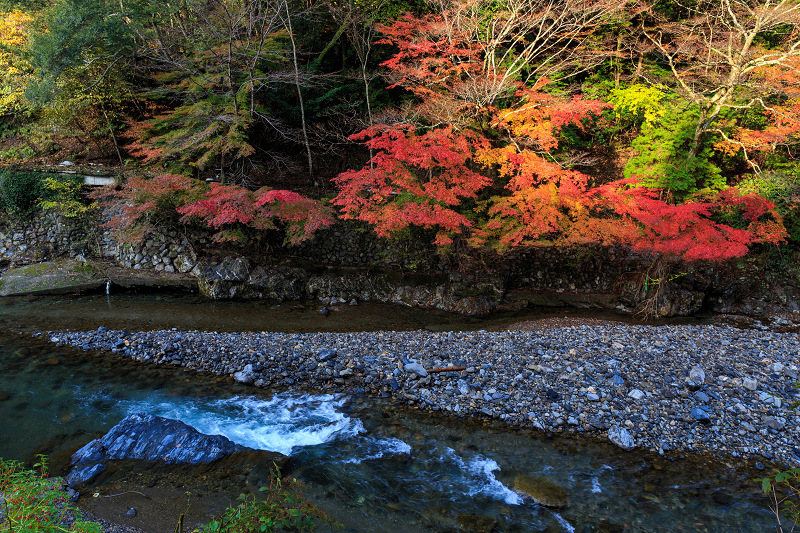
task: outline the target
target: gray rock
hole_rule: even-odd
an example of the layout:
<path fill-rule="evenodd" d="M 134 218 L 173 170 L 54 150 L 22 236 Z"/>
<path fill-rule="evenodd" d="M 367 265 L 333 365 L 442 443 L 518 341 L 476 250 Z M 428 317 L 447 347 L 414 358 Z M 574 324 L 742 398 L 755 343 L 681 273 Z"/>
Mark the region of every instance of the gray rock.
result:
<path fill-rule="evenodd" d="M 233 374 L 233 379 L 240 383 L 247 384 L 251 384 L 256 380 L 257 376 L 253 369 L 253 364 L 247 364 L 242 370 Z"/>
<path fill-rule="evenodd" d="M 354 372 L 353 372 L 352 368 L 345 368 L 339 372 L 339 376 L 342 377 L 347 377 L 352 376 Z"/>
<path fill-rule="evenodd" d="M 128 511 L 123 514 L 123 516 L 130 517 L 135 517 L 137 514 L 135 508 L 131 507 Z"/>
<path fill-rule="evenodd" d="M 751 391 L 755 391 L 758 387 L 758 382 L 754 379 L 748 377 L 744 377 L 742 386 L 746 389 Z"/>
<path fill-rule="evenodd" d="M 587 393 L 586 396 L 589 401 L 597 402 L 600 400 L 600 396 L 598 394 L 594 393 Z"/>
<path fill-rule="evenodd" d="M 691 415 L 697 420 L 704 423 L 708 423 L 711 421 L 709 414 L 706 409 L 699 407 L 695 407 L 691 409 Z"/>
<path fill-rule="evenodd" d="M 704 370 L 701 368 L 696 366 L 690 370 L 689 374 L 689 378 L 693 381 L 702 385 L 705 381 L 706 377 Z"/>
<path fill-rule="evenodd" d="M 428 377 L 428 371 L 418 363 L 412 362 L 414 363 L 409 363 L 404 365 L 404 371 L 415 374 L 420 377 Z"/>
<path fill-rule="evenodd" d="M 630 433 L 624 428 L 617 426 L 612 426 L 608 432 L 608 437 L 611 442 L 624 449 L 633 449 L 636 445 L 634 440 Z"/>
<path fill-rule="evenodd" d="M 469 385 L 463 380 L 459 379 L 457 383 L 458 390 L 461 395 L 468 395 L 470 391 Z"/>
<path fill-rule="evenodd" d="M 65 482 L 72 487 L 90 481 L 99 474 L 105 470 L 105 465 L 101 464 L 91 464 L 93 465 L 76 466 L 65 478 Z"/>
<path fill-rule="evenodd" d="M 318 353 L 317 358 L 318 362 L 323 362 L 327 361 L 336 357 L 337 353 L 335 350 L 327 349 L 323 349 Z"/>
<path fill-rule="evenodd" d="M 146 414 L 133 414 L 126 417 L 101 438 L 93 440 L 73 454 L 71 461 L 72 469 L 65 479 L 68 485 L 73 486 L 88 481 L 105 469 L 104 463 L 109 460 L 136 459 L 173 464 L 177 463 L 197 464 L 210 462 L 232 453 L 247 449 L 220 435 L 206 435 L 179 421 Z"/>
<path fill-rule="evenodd" d="M 640 400 L 645 397 L 645 393 L 642 391 L 638 389 L 632 389 L 628 394 L 628 396 L 636 400 Z"/>
<path fill-rule="evenodd" d="M 694 396 L 697 401 L 703 403 L 707 403 L 709 400 L 709 396 L 705 393 L 701 391 L 697 391 Z"/>
<path fill-rule="evenodd" d="M 780 431 L 785 428 L 785 424 L 775 418 L 775 417 L 768 416 L 763 418 L 763 423 L 768 427 L 773 430 Z"/>

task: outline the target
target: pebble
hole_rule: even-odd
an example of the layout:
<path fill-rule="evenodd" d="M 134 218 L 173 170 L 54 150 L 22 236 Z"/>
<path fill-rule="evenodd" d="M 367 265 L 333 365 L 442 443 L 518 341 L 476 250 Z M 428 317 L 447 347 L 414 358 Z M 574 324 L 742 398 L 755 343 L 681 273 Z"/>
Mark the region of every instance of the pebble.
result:
<path fill-rule="evenodd" d="M 114 331 L 103 328 L 87 332 L 53 331 L 35 334 L 52 342 L 157 365 L 167 365 L 226 376 L 260 387 L 306 389 L 380 396 L 414 406 L 465 416 L 496 419 L 514 426 L 526 426 L 548 433 L 571 433 L 603 437 L 626 449 L 633 446 L 679 457 L 681 453 L 702 450 L 722 457 L 753 458 L 800 466 L 800 411 L 791 408 L 798 398 L 797 380 L 800 334 L 738 329 L 730 326 L 694 325 L 639 326 L 614 323 L 545 328 L 531 331 L 458 331 L 438 333 L 425 331 L 338 333 L 231 333 L 169 330 L 137 332 Z M 428 373 L 428 369 L 465 366 L 465 370 Z"/>
<path fill-rule="evenodd" d="M 628 394 L 628 396 L 636 400 L 640 400 L 646 396 L 644 392 L 638 389 L 632 389 Z"/>
<path fill-rule="evenodd" d="M 754 379 L 747 377 L 743 378 L 742 386 L 746 389 L 751 391 L 755 391 L 758 387 L 758 382 Z"/>

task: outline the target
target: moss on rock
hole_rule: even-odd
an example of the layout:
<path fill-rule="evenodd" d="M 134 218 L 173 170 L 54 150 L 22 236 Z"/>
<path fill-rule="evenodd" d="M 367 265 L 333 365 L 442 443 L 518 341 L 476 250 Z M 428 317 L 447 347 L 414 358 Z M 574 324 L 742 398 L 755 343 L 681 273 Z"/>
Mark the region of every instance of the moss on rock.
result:
<path fill-rule="evenodd" d="M 569 506 L 569 496 L 565 489 L 547 477 L 534 475 L 519 474 L 515 477 L 513 488 L 519 492 L 529 496 L 536 502 L 544 506 L 549 507 L 561 508 Z"/>

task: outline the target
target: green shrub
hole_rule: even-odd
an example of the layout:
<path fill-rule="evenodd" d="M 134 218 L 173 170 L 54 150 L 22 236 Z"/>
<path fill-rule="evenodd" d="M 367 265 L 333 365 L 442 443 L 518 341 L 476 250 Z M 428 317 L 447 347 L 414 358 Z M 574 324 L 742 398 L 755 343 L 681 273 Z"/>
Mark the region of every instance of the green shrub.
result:
<path fill-rule="evenodd" d="M 45 459 L 40 456 L 40 462 L 33 467 L 37 470 L 26 469 L 20 462 L 0 460 L 0 492 L 3 496 L 0 500 L 0 530 L 18 533 L 101 533 L 101 528 L 97 523 L 76 520 L 69 527 L 62 523 L 68 512 L 77 514 L 77 511 L 66 504 L 65 493 L 60 490 L 61 482 L 48 478 Z"/>
<path fill-rule="evenodd" d="M 800 176 L 798 176 L 797 169 L 765 172 L 759 175 L 752 175 L 747 177 L 738 184 L 738 188 L 743 192 L 761 195 L 775 203 L 780 214 L 783 218 L 784 225 L 789 235 L 789 242 L 794 245 L 800 245 Z"/>
<path fill-rule="evenodd" d="M 5 169 L 0 171 L 0 210 L 15 217 L 25 217 L 38 208 L 41 202 L 57 202 L 62 192 L 58 187 L 54 188 L 45 186 L 47 182 L 52 181 L 68 184 L 75 188 L 81 179 L 76 176 L 66 177 L 56 176 L 55 174 Z"/>
<path fill-rule="evenodd" d="M 13 216 L 22 217 L 33 211 L 42 195 L 42 185 L 43 175 L 39 173 L 9 170 L 2 170 L 0 174 L 0 207 L 5 212 Z"/>
<path fill-rule="evenodd" d="M 276 466 L 269 487 L 261 487 L 261 497 L 241 494 L 238 499 L 241 503 L 226 510 L 223 516 L 207 524 L 201 529 L 195 529 L 192 533 L 249 533 L 253 532 L 268 533 L 287 530 L 294 531 L 312 531 L 324 522 L 334 527 L 340 526 L 320 510 L 308 503 L 303 497 L 300 491 L 300 484 L 297 480 L 288 478 L 282 479 Z"/>

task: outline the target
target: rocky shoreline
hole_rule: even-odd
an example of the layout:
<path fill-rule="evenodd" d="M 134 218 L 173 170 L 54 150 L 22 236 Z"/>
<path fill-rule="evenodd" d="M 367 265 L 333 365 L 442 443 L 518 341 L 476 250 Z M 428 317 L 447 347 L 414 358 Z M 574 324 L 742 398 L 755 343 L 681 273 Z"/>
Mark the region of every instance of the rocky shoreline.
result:
<path fill-rule="evenodd" d="M 432 333 L 426 331 L 292 334 L 288 333 L 227 333 L 169 330 L 133 332 L 100 328 L 89 332 L 61 331 L 35 333 L 57 344 L 105 352 L 151 364 L 168 365 L 229 376 L 240 382 L 263 388 L 308 389 L 378 395 L 423 408 L 457 415 L 500 419 L 511 425 L 533 427 L 549 433 L 569 432 L 608 438 L 623 449 L 645 449 L 672 456 L 687 452 L 708 453 L 721 458 L 748 458 L 786 466 L 800 466 L 800 410 L 791 409 L 797 399 L 799 334 L 737 329 L 729 326 L 687 325 L 645 326 L 606 323 L 558 327 L 530 327 L 526 330 Z"/>

